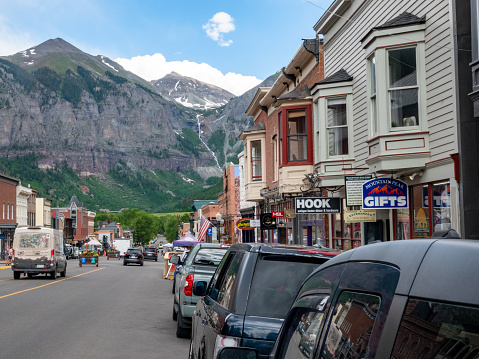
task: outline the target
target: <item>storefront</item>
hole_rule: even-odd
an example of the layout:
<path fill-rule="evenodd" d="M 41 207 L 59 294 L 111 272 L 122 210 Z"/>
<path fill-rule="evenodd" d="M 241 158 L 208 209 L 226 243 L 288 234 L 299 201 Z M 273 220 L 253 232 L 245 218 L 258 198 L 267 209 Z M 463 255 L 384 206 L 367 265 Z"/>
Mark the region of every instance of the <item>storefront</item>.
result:
<path fill-rule="evenodd" d="M 371 194 L 369 200 L 373 205 L 368 209 L 364 206 L 347 206 L 345 188 L 335 195 L 342 197 L 342 208 L 341 213 L 327 215 L 331 224 L 327 238 L 333 238 L 331 242 L 326 238 L 325 245 L 336 249 L 346 250 L 367 244 L 395 240 L 403 240 L 423 238 L 431 238 L 436 231 L 452 229 L 457 230 L 458 221 L 453 199 L 456 188 L 451 188 L 451 182 L 447 180 L 416 184 L 408 184 L 398 180 L 390 179 L 391 180 L 404 183 L 404 192 L 407 196 L 407 204 L 402 208 L 387 208 L 392 206 L 391 202 L 383 208 L 379 205 L 381 201 L 386 202 L 386 200 L 380 200 L 381 194 Z M 387 198 L 395 198 L 393 205 L 399 204 L 396 189 L 391 187 L 386 188 L 382 183 L 382 190 L 391 192 Z M 375 190 L 370 188 L 369 192 Z"/>

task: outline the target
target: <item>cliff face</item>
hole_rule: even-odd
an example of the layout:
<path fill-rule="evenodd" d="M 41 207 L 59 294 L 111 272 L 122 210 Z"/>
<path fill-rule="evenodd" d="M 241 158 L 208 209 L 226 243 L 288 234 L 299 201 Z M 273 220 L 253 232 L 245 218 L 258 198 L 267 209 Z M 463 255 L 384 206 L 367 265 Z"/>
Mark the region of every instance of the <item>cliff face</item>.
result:
<path fill-rule="evenodd" d="M 196 132 L 196 119 L 188 110 L 165 100 L 143 80 L 134 81 L 135 75 L 123 76 L 124 70 L 117 64 L 102 57 L 94 57 L 84 53 L 59 38 L 25 51 L 28 57 L 21 53 L 0 60 L 0 156 L 12 155 L 30 152 L 42 153 L 46 156 L 42 164 L 47 167 L 64 160 L 74 169 L 91 173 L 104 172 L 113 169 L 119 160 L 144 169 L 169 169 L 178 170 L 211 165 L 213 158 L 211 154 L 200 147 L 185 146 L 183 132 L 189 128 Z"/>

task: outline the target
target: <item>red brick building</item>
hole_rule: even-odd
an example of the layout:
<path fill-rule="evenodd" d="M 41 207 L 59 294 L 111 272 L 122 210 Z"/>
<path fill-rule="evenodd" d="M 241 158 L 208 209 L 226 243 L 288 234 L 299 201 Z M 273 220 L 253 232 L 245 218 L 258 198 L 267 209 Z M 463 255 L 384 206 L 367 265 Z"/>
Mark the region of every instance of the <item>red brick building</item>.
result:
<path fill-rule="evenodd" d="M 0 242 L 1 258 L 4 259 L 7 247 L 12 245 L 14 232 L 17 226 L 16 215 L 16 187 L 20 184 L 20 180 L 15 178 L 0 174 L 0 198 L 2 209 L 0 220 Z"/>

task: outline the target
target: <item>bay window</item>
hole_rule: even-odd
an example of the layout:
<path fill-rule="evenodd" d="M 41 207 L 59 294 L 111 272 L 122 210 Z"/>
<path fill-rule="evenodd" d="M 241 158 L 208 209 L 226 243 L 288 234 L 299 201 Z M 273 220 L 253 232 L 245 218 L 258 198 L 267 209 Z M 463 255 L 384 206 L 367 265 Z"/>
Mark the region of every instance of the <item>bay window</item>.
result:
<path fill-rule="evenodd" d="M 261 141 L 252 141 L 251 144 L 251 153 L 252 175 L 252 180 L 255 181 L 261 181 L 262 179 L 262 168 L 261 147 Z"/>
<path fill-rule="evenodd" d="M 416 70 L 416 48 L 409 48 L 393 49 L 388 51 L 389 93 L 391 127 L 417 126 L 419 122 L 418 97 L 418 86 Z"/>
<path fill-rule="evenodd" d="M 287 111 L 288 149 L 288 161 L 302 161 L 307 160 L 307 127 L 306 110 L 291 110 Z"/>
<path fill-rule="evenodd" d="M 346 98 L 340 98 L 336 99 L 327 99 L 327 126 L 328 148 L 328 152 L 329 156 L 347 155 L 349 153 L 348 142 L 348 126 L 347 119 Z"/>

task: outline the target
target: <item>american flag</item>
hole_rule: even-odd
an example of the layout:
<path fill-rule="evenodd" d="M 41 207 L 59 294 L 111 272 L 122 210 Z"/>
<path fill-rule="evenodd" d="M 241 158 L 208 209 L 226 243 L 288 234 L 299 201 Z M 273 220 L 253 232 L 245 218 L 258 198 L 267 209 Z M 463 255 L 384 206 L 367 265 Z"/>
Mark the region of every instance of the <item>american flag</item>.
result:
<path fill-rule="evenodd" d="M 209 221 L 203 216 L 201 216 L 200 221 L 200 228 L 198 236 L 198 241 L 202 241 L 209 227 L 212 225 L 210 221 Z"/>

